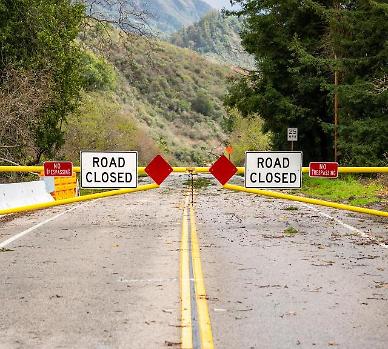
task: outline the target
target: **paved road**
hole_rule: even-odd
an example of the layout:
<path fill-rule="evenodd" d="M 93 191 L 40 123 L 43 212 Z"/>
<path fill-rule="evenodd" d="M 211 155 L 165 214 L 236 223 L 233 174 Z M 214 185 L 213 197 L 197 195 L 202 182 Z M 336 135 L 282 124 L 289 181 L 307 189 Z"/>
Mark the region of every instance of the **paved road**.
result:
<path fill-rule="evenodd" d="M 215 185 L 198 190 L 194 207 L 206 297 L 215 348 L 388 348 L 388 250 L 384 244 L 388 237 L 387 220 L 288 202 L 268 199 L 240 193 L 225 192 Z M 181 176 L 157 190 L 100 200 L 81 205 L 51 209 L 0 221 L 0 242 L 51 218 L 56 217 L 9 244 L 0 254 L 0 348 L 154 348 L 181 347 L 181 310 L 180 287 L 185 281 L 195 283 L 197 276 L 191 274 L 190 280 L 182 280 L 180 272 L 181 257 L 182 221 L 186 189 L 181 183 L 185 177 Z M 194 341 L 200 330 L 200 320 L 193 316 Z M 196 298 L 191 295 L 193 311 L 196 311 Z"/>

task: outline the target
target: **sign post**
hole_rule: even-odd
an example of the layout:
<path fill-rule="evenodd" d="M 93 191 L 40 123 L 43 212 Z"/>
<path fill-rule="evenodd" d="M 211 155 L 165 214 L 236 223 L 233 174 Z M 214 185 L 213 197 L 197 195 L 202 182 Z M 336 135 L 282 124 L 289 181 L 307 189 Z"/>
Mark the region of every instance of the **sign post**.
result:
<path fill-rule="evenodd" d="M 287 139 L 290 143 L 291 141 L 291 150 L 292 152 L 294 147 L 293 144 L 294 140 L 295 142 L 298 141 L 298 129 L 296 128 L 288 128 L 287 131 Z"/>
<path fill-rule="evenodd" d="M 103 152 L 81 151 L 81 162 L 81 188 L 96 189 L 106 189 L 137 188 L 137 180 L 138 154 L 136 151 L 110 152 Z"/>
<path fill-rule="evenodd" d="M 225 150 L 228 155 L 228 159 L 230 162 L 231 156 L 231 155 L 233 152 L 233 147 L 230 145 L 228 145 L 225 149 Z"/>
<path fill-rule="evenodd" d="M 274 151 L 272 152 L 246 151 L 245 170 L 245 187 L 248 188 L 285 189 L 299 189 L 302 185 L 302 152 L 280 152 Z"/>

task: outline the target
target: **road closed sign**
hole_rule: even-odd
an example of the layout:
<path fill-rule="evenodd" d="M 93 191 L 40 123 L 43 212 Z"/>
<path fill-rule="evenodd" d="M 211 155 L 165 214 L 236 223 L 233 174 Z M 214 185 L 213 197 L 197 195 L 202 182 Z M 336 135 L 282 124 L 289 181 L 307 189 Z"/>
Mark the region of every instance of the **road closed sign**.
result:
<path fill-rule="evenodd" d="M 81 187 L 91 189 L 104 189 L 108 188 L 112 189 L 125 188 L 137 188 L 137 178 L 138 156 L 137 151 L 119 152 L 100 152 L 82 151 L 80 160 L 81 168 Z"/>
<path fill-rule="evenodd" d="M 302 182 L 302 152 L 260 152 L 251 151 L 246 152 L 245 167 L 245 187 L 248 188 L 275 189 L 292 189 L 301 188 Z"/>

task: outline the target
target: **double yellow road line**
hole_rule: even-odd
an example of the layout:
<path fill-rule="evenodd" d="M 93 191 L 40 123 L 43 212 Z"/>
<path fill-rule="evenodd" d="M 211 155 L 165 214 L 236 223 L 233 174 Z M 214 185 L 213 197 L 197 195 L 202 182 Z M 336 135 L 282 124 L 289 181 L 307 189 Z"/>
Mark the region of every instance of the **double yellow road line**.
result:
<path fill-rule="evenodd" d="M 183 212 L 182 227 L 182 236 L 180 256 L 180 280 L 181 302 L 181 349 L 188 349 L 196 348 L 207 349 L 213 349 L 214 347 L 211 325 L 207 302 L 207 297 L 204 283 L 196 225 L 195 216 L 195 211 L 193 205 L 189 203 L 189 198 L 187 195 Z M 194 282 L 194 288 L 191 287 L 191 282 Z M 195 299 L 195 305 L 192 304 L 192 299 Z M 196 295 L 192 298 L 192 290 Z M 198 339 L 194 334 L 199 333 Z"/>

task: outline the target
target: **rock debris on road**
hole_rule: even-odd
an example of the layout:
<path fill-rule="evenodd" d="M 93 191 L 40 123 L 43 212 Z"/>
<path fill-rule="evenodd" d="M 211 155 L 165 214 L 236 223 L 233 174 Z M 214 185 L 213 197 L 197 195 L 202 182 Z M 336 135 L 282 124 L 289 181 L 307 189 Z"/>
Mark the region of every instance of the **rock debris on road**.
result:
<path fill-rule="evenodd" d="M 197 190 L 195 201 L 198 235 L 215 348 L 368 348 L 388 348 L 388 249 L 381 245 L 388 240 L 387 220 L 366 216 L 245 194 L 225 191 L 214 183 Z M 161 189 L 90 202 L 42 226 L 8 245 L 0 251 L 1 304 L 0 321 L 0 349 L 33 348 L 155 348 L 180 347 L 180 316 L 179 261 L 183 204 L 186 189 L 182 183 L 186 176 L 170 178 Z M 5 219 L 0 222 L 0 242 L 5 240 L 67 209 L 60 207 Z"/>

